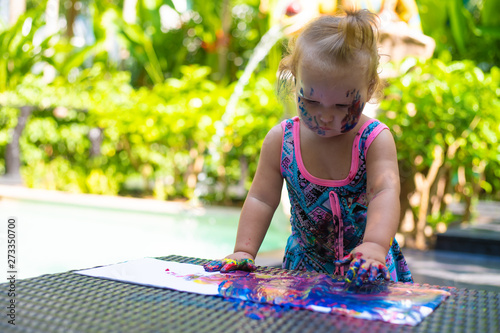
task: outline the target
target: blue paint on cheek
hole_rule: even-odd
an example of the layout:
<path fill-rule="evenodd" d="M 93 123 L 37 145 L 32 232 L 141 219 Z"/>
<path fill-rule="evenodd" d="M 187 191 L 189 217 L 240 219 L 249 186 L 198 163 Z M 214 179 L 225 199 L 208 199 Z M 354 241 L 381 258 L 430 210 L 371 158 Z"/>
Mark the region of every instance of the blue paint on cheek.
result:
<path fill-rule="evenodd" d="M 307 122 L 307 123 L 312 121 L 312 118 L 307 111 L 304 106 L 302 102 L 300 105 L 299 103 L 299 109 L 301 113 L 302 118 Z"/>
<path fill-rule="evenodd" d="M 299 101 L 298 105 L 301 115 L 304 120 L 308 125 L 312 122 L 312 118 L 307 111 L 305 107 L 303 102 L 301 101 L 300 96 L 298 101 Z"/>
<path fill-rule="evenodd" d="M 299 96 L 298 101 L 298 105 L 301 115 L 301 117 L 306 125 L 312 130 L 317 132 L 320 135 L 324 135 L 327 133 L 323 130 L 321 130 L 319 125 L 317 119 L 309 114 Z"/>

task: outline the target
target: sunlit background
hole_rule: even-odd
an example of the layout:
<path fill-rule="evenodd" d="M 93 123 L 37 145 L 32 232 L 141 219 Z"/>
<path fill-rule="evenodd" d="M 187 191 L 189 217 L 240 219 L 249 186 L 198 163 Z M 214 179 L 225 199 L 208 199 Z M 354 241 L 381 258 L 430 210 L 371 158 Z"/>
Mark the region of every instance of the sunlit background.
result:
<path fill-rule="evenodd" d="M 276 72 L 289 40 L 314 16 L 334 13 L 340 5 L 352 5 L 358 1 L 222 0 L 120 0 L 0 0 L 0 215 L 3 221 L 9 216 L 19 216 L 20 277 L 99 265 L 145 256 L 160 256 L 174 253 L 207 258 L 221 256 L 232 251 L 239 210 L 255 172 L 261 146 L 267 131 L 286 117 L 295 115 L 293 106 L 276 96 Z M 500 105 L 499 98 L 500 0 L 445 1 L 396 1 L 397 7 L 384 9 L 384 1 L 362 1 L 380 15 L 381 74 L 387 82 L 384 99 L 366 110 L 390 126 L 397 143 L 402 187 L 402 214 L 398 240 L 408 248 L 427 249 L 435 247 L 436 235 L 457 224 L 474 222 L 478 201 L 500 201 Z M 286 213 L 280 207 L 262 251 L 282 250 L 288 230 Z M 66 202 L 60 195 L 101 195 L 82 204 L 79 196 Z M 29 189 L 60 191 L 53 195 L 41 193 L 30 194 Z M 162 207 L 150 213 L 146 201 Z M 126 200 L 115 205 L 115 197 Z M 1 227 L 2 245 L 6 236 Z"/>

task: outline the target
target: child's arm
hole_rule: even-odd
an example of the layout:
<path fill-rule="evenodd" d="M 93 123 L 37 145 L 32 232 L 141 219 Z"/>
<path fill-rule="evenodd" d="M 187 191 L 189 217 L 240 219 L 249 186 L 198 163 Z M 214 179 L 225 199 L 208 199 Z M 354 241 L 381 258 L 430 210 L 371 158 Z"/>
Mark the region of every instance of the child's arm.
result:
<path fill-rule="evenodd" d="M 362 272 L 370 271 L 370 266 L 378 268 L 381 273 L 385 265 L 385 259 L 390 247 L 391 240 L 393 239 L 398 229 L 400 213 L 400 203 L 399 199 L 400 191 L 400 183 L 396 149 L 393 137 L 389 130 L 383 130 L 375 139 L 370 146 L 366 156 L 367 178 L 367 196 L 368 204 L 367 221 L 365 233 L 362 244 L 353 250 L 351 254 L 361 253 L 361 258 L 365 260 L 358 272 Z"/>
<path fill-rule="evenodd" d="M 368 203 L 367 224 L 365 232 L 364 241 L 379 245 L 383 256 L 382 261 L 385 265 L 385 258 L 389 250 L 391 241 L 394 237 L 398 229 L 400 214 L 400 182 L 396 148 L 394 140 L 389 130 L 383 130 L 372 143 L 367 153 L 366 163 L 367 169 L 367 197 Z"/>
<path fill-rule="evenodd" d="M 267 231 L 275 211 L 280 202 L 283 180 L 280 169 L 282 138 L 282 132 L 281 125 L 277 125 L 269 131 L 263 143 L 257 170 L 250 189 L 242 209 L 240 217 L 234 253 L 225 258 L 240 260 L 245 258 L 254 259 L 259 249 Z"/>

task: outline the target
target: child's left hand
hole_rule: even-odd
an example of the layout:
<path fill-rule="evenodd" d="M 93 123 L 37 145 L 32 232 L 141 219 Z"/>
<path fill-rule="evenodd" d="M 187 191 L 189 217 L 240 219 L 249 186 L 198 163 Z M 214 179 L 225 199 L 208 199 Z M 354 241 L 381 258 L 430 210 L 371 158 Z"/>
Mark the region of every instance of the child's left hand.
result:
<path fill-rule="evenodd" d="M 348 255 L 342 259 L 335 262 L 335 265 L 340 266 L 349 264 L 349 269 L 345 276 L 345 281 L 349 283 L 354 282 L 357 286 L 361 286 L 367 279 L 370 283 L 374 281 L 381 275 L 386 280 L 390 280 L 389 271 L 383 263 L 375 257 L 371 255 L 365 255 L 367 249 L 374 250 L 368 243 L 364 243 L 356 248 Z"/>
<path fill-rule="evenodd" d="M 227 258 L 220 260 L 214 260 L 207 263 L 203 265 L 205 271 L 210 272 L 220 271 L 222 273 L 226 273 L 237 270 L 249 271 L 250 272 L 255 271 L 257 268 L 253 259 L 249 258 L 245 258 L 240 260 L 236 260 Z"/>

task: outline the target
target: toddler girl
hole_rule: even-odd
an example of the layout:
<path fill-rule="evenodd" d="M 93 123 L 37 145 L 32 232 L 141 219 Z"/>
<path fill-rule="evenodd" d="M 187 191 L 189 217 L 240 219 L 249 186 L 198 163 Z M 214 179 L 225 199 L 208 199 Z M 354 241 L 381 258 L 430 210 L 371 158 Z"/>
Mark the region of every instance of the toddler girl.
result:
<path fill-rule="evenodd" d="M 364 10 L 347 12 L 342 16 L 323 16 L 309 23 L 295 40 L 289 43 L 290 54 L 281 61 L 279 71 L 279 92 L 287 90 L 296 100 L 298 117 L 286 120 L 270 130 L 264 141 L 256 174 L 242 209 L 234 252 L 221 261 L 216 261 L 206 265 L 206 270 L 220 270 L 224 272 L 236 269 L 255 270 L 254 259 L 263 240 L 280 199 L 282 186 L 285 179 L 291 205 L 291 234 L 287 243 L 282 268 L 345 275 L 347 281 L 354 281 L 358 284 L 381 277 L 395 281 L 411 282 L 412 278 L 400 249 L 394 237 L 398 227 L 400 183 L 395 145 L 392 135 L 385 125 L 362 114 L 365 104 L 382 89 L 377 71 L 379 56 L 377 50 L 376 15 Z"/>

